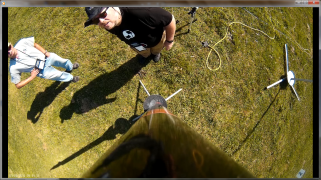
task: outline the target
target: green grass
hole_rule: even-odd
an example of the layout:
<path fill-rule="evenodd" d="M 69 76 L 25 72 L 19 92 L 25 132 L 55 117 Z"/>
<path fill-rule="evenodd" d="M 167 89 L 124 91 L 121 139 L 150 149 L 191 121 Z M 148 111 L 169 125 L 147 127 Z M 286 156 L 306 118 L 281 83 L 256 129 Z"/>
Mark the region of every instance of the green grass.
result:
<path fill-rule="evenodd" d="M 34 36 L 37 43 L 46 49 L 72 61 L 80 63 L 80 68 L 72 73 L 81 77 L 78 83 L 65 84 L 38 78 L 19 90 L 10 81 L 10 74 L 8 74 L 8 159 L 8 177 L 18 177 L 62 178 L 81 177 L 108 148 L 112 146 L 131 126 L 130 120 L 143 112 L 143 102 L 147 95 L 139 84 L 140 79 L 151 94 L 159 94 L 166 97 L 183 87 L 181 92 L 168 101 L 168 109 L 197 132 L 251 172 L 257 177 L 272 178 L 294 178 L 301 168 L 306 170 L 305 178 L 312 178 L 313 155 L 312 151 L 313 123 L 313 84 L 297 81 L 294 86 L 301 99 L 297 100 L 290 87 L 282 88 L 278 86 L 267 90 L 262 89 L 277 81 L 285 72 L 285 60 L 284 43 L 288 44 L 290 68 L 298 78 L 313 79 L 313 69 L 312 52 L 303 51 L 296 43 L 311 51 L 313 42 L 313 27 L 312 8 L 245 8 L 259 18 L 259 20 L 241 8 L 199 8 L 189 34 L 184 34 L 188 28 L 190 8 L 166 8 L 178 20 L 175 44 L 170 51 L 163 51 L 161 61 L 157 63 L 152 62 L 142 69 L 147 75 L 142 78 L 135 74 L 139 69 L 134 52 L 116 37 L 95 26 L 82 27 L 87 18 L 84 8 L 9 8 L 8 40 L 14 44 L 22 37 Z M 229 29 L 229 37 L 215 47 L 220 54 L 222 61 L 221 69 L 211 72 L 206 66 L 206 57 L 211 49 L 203 47 L 201 42 L 206 41 L 212 46 L 225 36 L 227 25 L 232 22 L 241 22 L 263 31 L 276 39 L 272 40 L 260 33 L 238 24 L 233 24 Z M 210 68 L 216 68 L 219 64 L 218 56 L 213 51 L 209 59 Z M 28 78 L 29 74 L 23 74 L 22 79 Z M 61 165 L 50 171 L 56 164 Z"/>

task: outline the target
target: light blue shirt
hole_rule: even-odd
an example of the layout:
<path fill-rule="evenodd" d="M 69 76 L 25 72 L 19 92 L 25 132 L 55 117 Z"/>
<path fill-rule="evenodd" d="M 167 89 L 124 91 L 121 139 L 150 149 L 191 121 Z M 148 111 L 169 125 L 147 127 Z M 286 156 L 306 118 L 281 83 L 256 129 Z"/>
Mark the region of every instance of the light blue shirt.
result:
<path fill-rule="evenodd" d="M 31 72 L 34 67 L 35 67 L 36 59 L 37 59 L 45 60 L 45 55 L 40 51 L 34 47 L 34 43 L 35 43 L 34 37 L 29 37 L 27 38 L 23 38 L 18 41 L 14 46 L 15 50 L 16 48 L 18 52 L 18 54 L 16 58 L 11 58 L 10 60 L 10 64 L 9 69 L 11 77 L 11 82 L 15 83 L 13 84 L 18 84 L 21 80 L 21 73 L 24 72 Z"/>

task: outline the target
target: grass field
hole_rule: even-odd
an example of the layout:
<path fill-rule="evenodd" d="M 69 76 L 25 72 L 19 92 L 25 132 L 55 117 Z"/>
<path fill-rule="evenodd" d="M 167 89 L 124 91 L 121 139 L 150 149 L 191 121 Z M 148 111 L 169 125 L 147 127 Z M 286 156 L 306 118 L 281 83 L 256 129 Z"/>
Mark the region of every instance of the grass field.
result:
<path fill-rule="evenodd" d="M 200 134 L 257 177 L 264 178 L 294 178 L 301 168 L 306 170 L 305 178 L 312 178 L 313 150 L 313 83 L 297 81 L 294 86 L 302 101 L 298 101 L 293 91 L 285 84 L 264 91 L 265 87 L 279 80 L 285 73 L 285 54 L 284 45 L 288 44 L 289 66 L 297 78 L 306 79 L 313 79 L 313 62 L 312 58 L 313 28 L 312 8 L 199 8 L 196 13 L 196 20 L 192 25 L 190 33 L 186 33 L 188 29 L 190 7 L 164 8 L 172 13 L 178 21 L 174 47 L 169 51 L 163 50 L 161 60 L 157 63 L 151 62 L 145 67 L 140 67 L 137 62 L 136 55 L 127 45 L 114 36 L 96 26 L 82 27 L 87 18 L 84 8 L 9 8 L 8 40 L 14 44 L 21 38 L 34 36 L 36 42 L 49 51 L 80 64 L 80 68 L 73 71 L 73 75 L 81 76 L 80 82 L 68 84 L 37 78 L 19 91 L 11 81 L 8 73 L 8 177 L 73 178 L 81 177 L 107 149 L 123 135 L 132 125 L 132 119 L 143 112 L 143 102 L 147 95 L 139 84 L 140 79 L 151 94 L 159 94 L 166 98 L 179 89 L 184 89 L 168 101 L 168 109 Z M 209 70 L 206 65 L 206 59 L 211 49 L 202 46 L 202 42 L 207 41 L 211 47 L 224 37 L 227 31 L 227 37 L 215 47 L 221 58 L 221 67 L 216 71 Z M 212 51 L 209 57 L 209 67 L 213 69 L 219 66 L 218 55 Z M 240 22 L 263 31 L 275 39 L 271 39 L 260 32 L 239 24 L 228 25 L 233 22 Z M 136 75 L 139 70 L 146 72 L 145 76 Z M 22 79 L 28 78 L 29 74 L 23 74 Z"/>

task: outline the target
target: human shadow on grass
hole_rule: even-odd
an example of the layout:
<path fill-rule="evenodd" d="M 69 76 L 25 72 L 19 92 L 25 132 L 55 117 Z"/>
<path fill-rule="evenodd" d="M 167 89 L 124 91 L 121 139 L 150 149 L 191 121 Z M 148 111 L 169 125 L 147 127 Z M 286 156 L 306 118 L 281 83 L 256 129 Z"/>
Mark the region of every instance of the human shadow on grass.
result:
<path fill-rule="evenodd" d="M 264 117 L 275 101 L 279 94 L 281 90 L 283 90 L 287 88 L 287 82 L 283 81 L 284 82 L 280 83 L 280 87 L 277 93 L 272 101 L 266 110 L 263 114 L 260 119 L 251 130 L 247 135 L 243 141 L 241 142 L 240 143 L 240 144 L 237 149 L 232 152 L 232 156 L 233 155 L 241 149 L 242 147 L 250 137 L 253 133 Z M 283 76 L 279 77 L 282 79 L 285 77 Z"/>
<path fill-rule="evenodd" d="M 67 87 L 69 86 L 70 82 L 63 82 L 62 85 L 60 81 L 57 81 L 53 83 L 53 84 L 46 88 L 44 92 L 39 92 L 36 96 L 32 104 L 30 109 L 27 114 L 27 119 L 31 120 L 34 123 L 36 123 L 39 119 L 45 108 L 51 104 L 58 95 L 60 93 Z"/>
<path fill-rule="evenodd" d="M 74 159 L 91 149 L 98 145 L 104 141 L 115 139 L 117 134 L 125 134 L 130 128 L 134 123 L 132 120 L 136 118 L 139 115 L 133 115 L 133 116 L 129 118 L 129 120 L 123 119 L 125 118 L 120 118 L 115 121 L 115 125 L 110 126 L 104 134 L 100 137 L 86 146 L 82 148 L 78 151 L 74 153 L 70 156 L 63 160 L 59 162 L 50 169 L 51 170 L 58 168 L 58 167 L 63 165 Z"/>
<path fill-rule="evenodd" d="M 73 95 L 71 103 L 67 106 L 63 107 L 60 112 L 60 116 L 62 124 L 66 120 L 71 119 L 73 113 L 82 114 L 87 112 L 100 106 L 105 104 L 114 102 L 117 97 L 109 97 L 107 96 L 117 91 L 129 81 L 140 71 L 142 67 L 146 66 L 149 62 L 144 65 L 140 65 L 138 62 L 138 56 L 136 56 L 119 67 L 111 72 L 103 74 L 98 77 L 92 81 L 87 85 L 78 91 Z"/>

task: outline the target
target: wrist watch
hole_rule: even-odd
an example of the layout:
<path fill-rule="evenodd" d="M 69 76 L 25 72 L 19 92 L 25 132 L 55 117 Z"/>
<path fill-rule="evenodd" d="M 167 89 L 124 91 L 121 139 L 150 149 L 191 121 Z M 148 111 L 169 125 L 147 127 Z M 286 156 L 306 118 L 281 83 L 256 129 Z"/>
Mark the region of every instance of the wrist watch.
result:
<path fill-rule="evenodd" d="M 171 43 L 175 40 L 168 41 L 170 40 L 166 40 L 166 42 Z"/>

